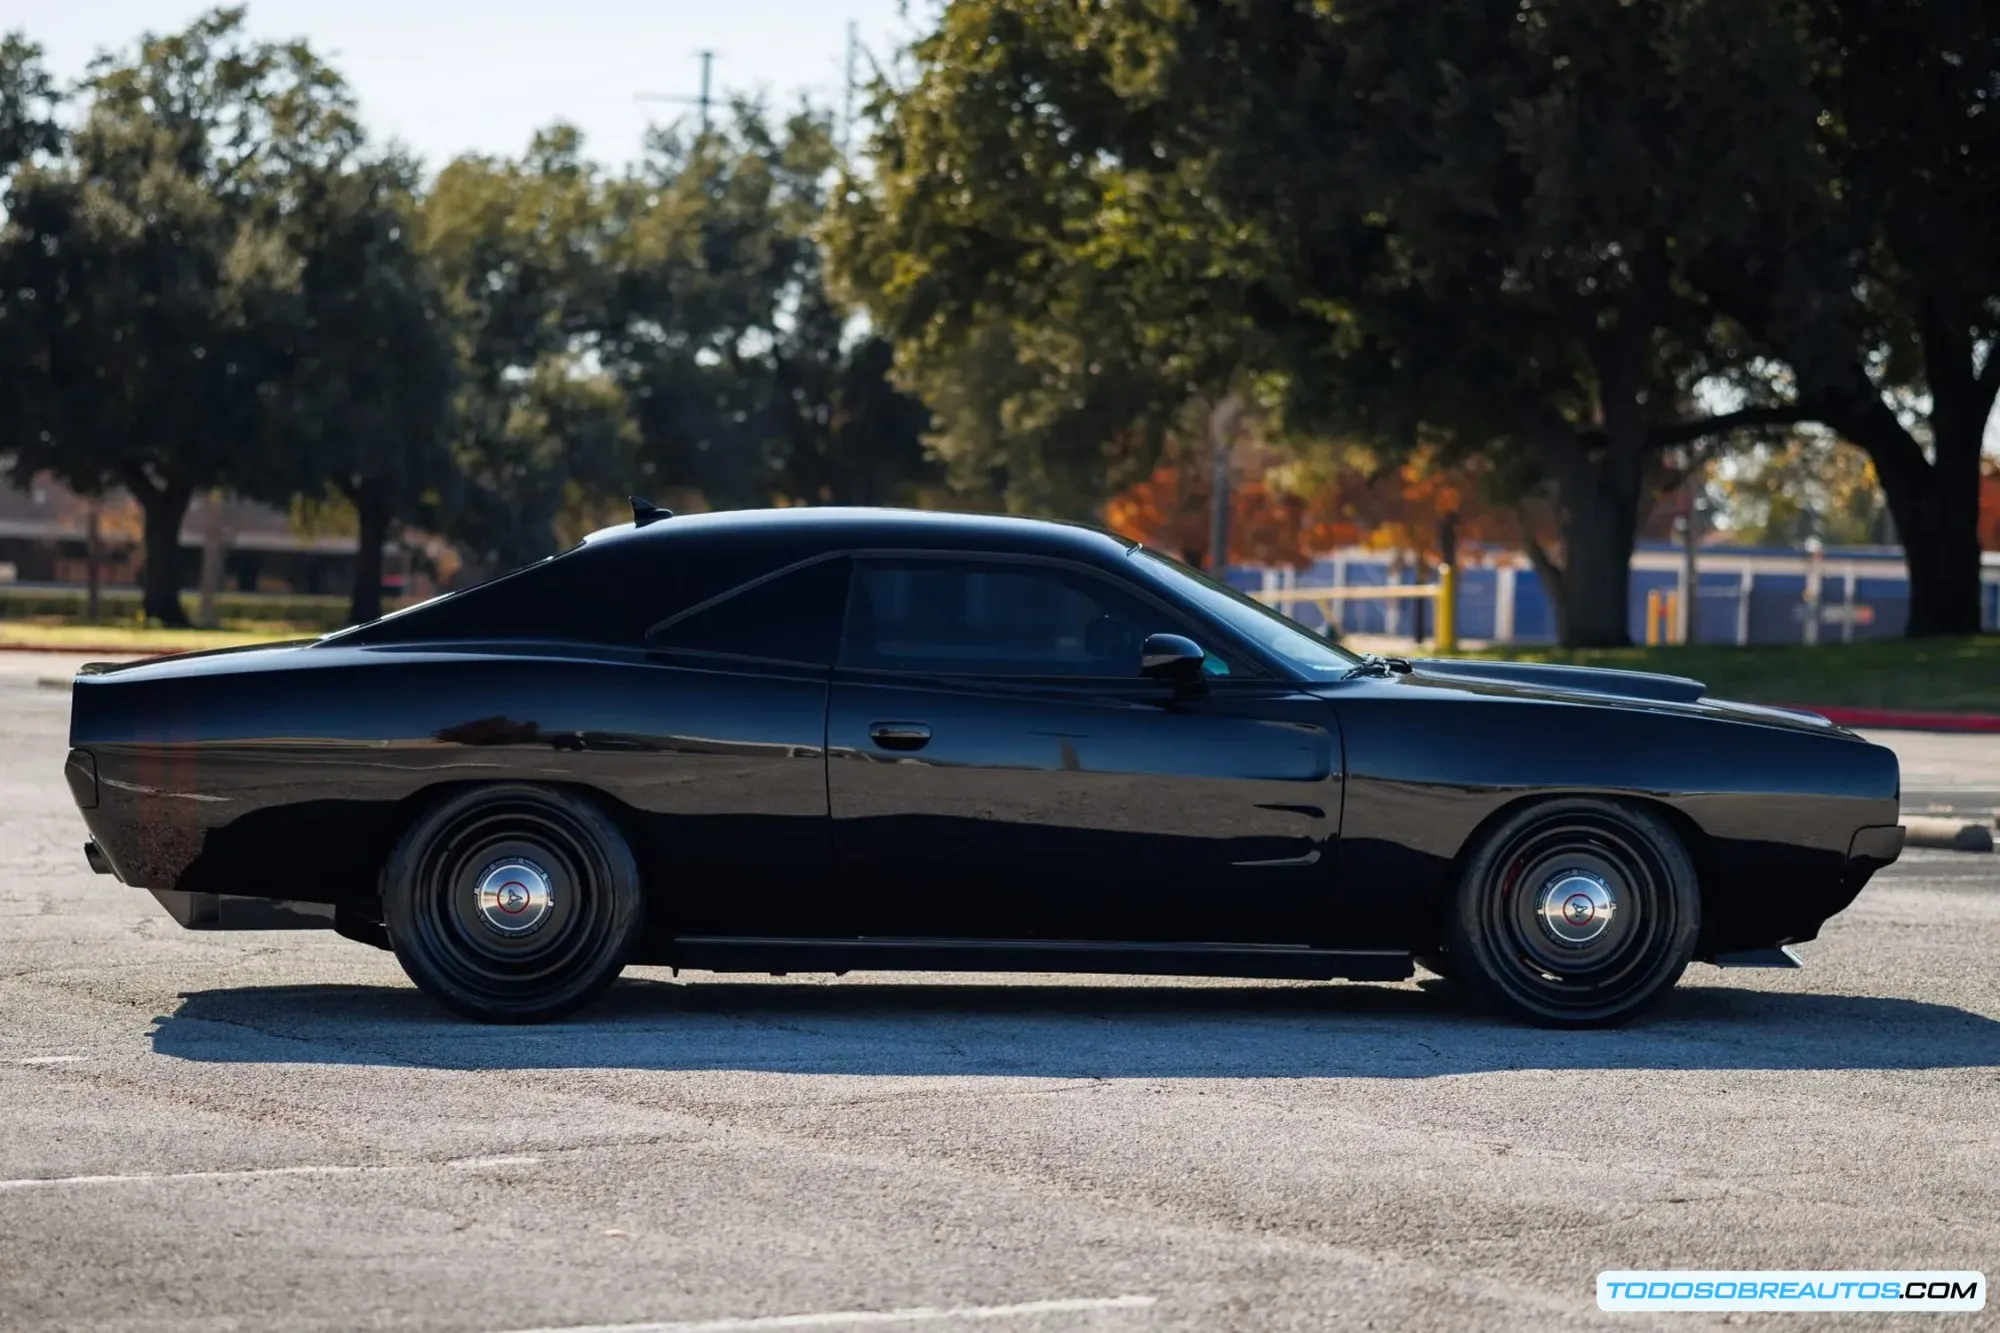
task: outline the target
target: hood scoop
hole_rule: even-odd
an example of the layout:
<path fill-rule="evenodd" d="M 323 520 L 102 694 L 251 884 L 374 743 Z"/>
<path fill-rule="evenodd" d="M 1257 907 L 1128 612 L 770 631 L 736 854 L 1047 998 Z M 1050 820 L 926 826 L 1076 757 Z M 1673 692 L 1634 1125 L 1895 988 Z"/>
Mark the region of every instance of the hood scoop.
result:
<path fill-rule="evenodd" d="M 1702 682 L 1686 677 L 1656 673 L 1564 665 L 1456 659 L 1416 659 L 1413 664 L 1419 675 L 1461 680 L 1484 681 L 1569 692 L 1686 703 L 1702 699 L 1706 688 Z"/>

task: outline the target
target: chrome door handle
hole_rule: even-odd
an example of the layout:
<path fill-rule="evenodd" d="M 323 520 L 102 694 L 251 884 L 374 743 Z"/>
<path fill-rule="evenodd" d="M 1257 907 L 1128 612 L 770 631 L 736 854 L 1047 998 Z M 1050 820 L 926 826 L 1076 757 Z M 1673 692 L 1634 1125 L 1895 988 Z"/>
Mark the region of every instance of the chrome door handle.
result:
<path fill-rule="evenodd" d="M 931 739 L 931 728 L 926 724 L 907 722 L 876 722 L 869 729 L 870 738 L 878 747 L 889 750 L 912 751 L 922 749 Z"/>

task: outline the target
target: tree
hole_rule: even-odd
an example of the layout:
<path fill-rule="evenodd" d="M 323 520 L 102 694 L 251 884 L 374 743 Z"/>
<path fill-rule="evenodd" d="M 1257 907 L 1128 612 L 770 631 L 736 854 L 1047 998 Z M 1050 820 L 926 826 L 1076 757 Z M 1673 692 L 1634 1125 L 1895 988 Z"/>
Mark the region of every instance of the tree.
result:
<path fill-rule="evenodd" d="M 147 36 L 129 59 L 101 58 L 88 81 L 89 113 L 63 161 L 24 167 L 15 175 L 0 249 L 0 279 L 25 365 L 11 380 L 12 409 L 0 414 L 0 451 L 12 455 L 17 476 L 46 468 L 87 494 L 116 483 L 131 490 L 145 516 L 145 614 L 172 625 L 187 623 L 179 598 L 179 529 L 193 492 L 255 476 L 279 444 L 270 407 L 286 356 L 282 333 L 299 274 L 276 224 L 277 204 L 287 174 L 349 153 L 358 137 L 345 88 L 304 44 L 257 44 L 243 36 L 241 10 L 216 10 L 178 34 Z"/>
<path fill-rule="evenodd" d="M 332 487 L 354 508 L 359 545 L 349 614 L 358 623 L 381 615 L 384 545 L 395 517 L 413 517 L 427 494 L 436 495 L 449 485 L 450 461 L 445 435 L 454 377 L 454 348 L 435 276 L 420 256 L 415 236 L 417 168 L 394 154 L 298 174 L 283 224 L 286 242 L 300 263 L 283 403 L 285 447 L 262 486 L 273 500 Z"/>
<path fill-rule="evenodd" d="M 463 157 L 446 166 L 423 201 L 418 232 L 423 256 L 435 269 L 455 342 L 456 380 L 449 439 L 455 479 L 437 509 L 441 528 L 464 546 L 474 567 L 487 572 L 540 558 L 554 550 L 565 513 L 594 510 L 604 498 L 631 488 L 634 438 L 626 394 L 603 360 L 613 272 L 604 261 L 610 220 L 602 172 L 583 156 L 580 138 L 571 127 L 557 126 L 537 134 L 521 160 Z"/>
<path fill-rule="evenodd" d="M 20 163 L 58 151 L 63 139 L 56 113 L 63 98 L 46 68 L 41 48 L 18 33 L 0 34 L 0 183 Z"/>
<path fill-rule="evenodd" d="M 1809 412 L 1684 279 L 1687 265 L 1746 226 L 1729 197 L 1760 178 L 1755 104 L 1743 88 L 1770 77 L 1790 48 L 1717 6 L 1654 0 L 1611 6 L 1571 0 L 1509 8 L 1463 0 L 1413 10 L 1392 0 L 1020 8 L 991 0 L 958 0 L 914 52 L 916 79 L 888 98 L 871 195 L 854 209 L 846 261 L 887 327 L 916 348 L 911 383 L 958 377 L 952 357 L 982 345 L 1011 350 L 1021 373 L 993 414 L 1002 424 L 1041 423 L 1029 405 L 1054 398 L 1104 440 L 1248 372 L 1276 372 L 1292 431 L 1361 436 L 1382 446 L 1524 453 L 1559 495 L 1566 632 L 1574 643 L 1623 643 L 1630 549 L 1647 471 L 1660 449 L 1732 430 L 1791 423 Z"/>
<path fill-rule="evenodd" d="M 1762 446 L 1724 461 L 1709 489 L 1722 501 L 1721 524 L 1750 544 L 1797 547 L 1813 537 L 1830 546 L 1880 543 L 1892 538 L 1881 490 L 1869 457 L 1857 448 L 1819 432 L 1800 431 L 1781 444 Z"/>
<path fill-rule="evenodd" d="M 922 447 L 924 410 L 887 381 L 894 353 L 885 339 L 855 327 L 851 308 L 829 289 L 819 230 L 837 160 L 829 116 L 807 105 L 776 122 L 757 103 L 737 102 L 728 118 L 696 135 L 656 134 L 640 169 L 611 192 L 617 221 L 607 259 L 617 276 L 606 356 L 630 389 L 640 433 L 640 455 L 653 475 L 701 493 L 707 503 L 888 502 L 910 498 L 932 478 Z"/>
<path fill-rule="evenodd" d="M 1890 0 L 1869 6 L 1830 0 L 1798 0 L 1782 7 L 1810 61 L 1788 102 L 1761 127 L 1775 163 L 1749 196 L 1756 206 L 1746 245 L 1698 271 L 1704 289 L 1791 367 L 1801 394 L 1819 404 L 1815 418 L 1868 452 L 1903 545 L 1910 576 L 1909 635 L 1974 633 L 1980 627 L 1978 505 L 1981 447 L 2000 385 L 2000 171 L 2000 13 L 1992 4 Z"/>
<path fill-rule="evenodd" d="M 1147 125 L 1172 138 L 1165 120 L 1129 106 L 1109 45 L 1111 27 L 1125 21 L 1137 63 L 1146 33 L 1126 11 L 1100 18 L 1078 9 L 978 1 L 947 6 L 936 29 L 910 51 L 915 78 L 876 89 L 868 178 L 850 177 L 836 195 L 827 231 L 840 285 L 866 305 L 875 324 L 897 346 L 899 378 L 932 410 L 932 444 L 956 490 L 1021 511 L 1092 518 L 1108 497 L 1152 474 L 1172 427 L 1186 411 L 1209 412 L 1245 388 L 1245 370 L 1258 362 L 1258 327 L 1244 308 L 1252 277 L 1266 261 L 1261 234 L 1218 213 L 1200 156 L 1156 153 Z"/>

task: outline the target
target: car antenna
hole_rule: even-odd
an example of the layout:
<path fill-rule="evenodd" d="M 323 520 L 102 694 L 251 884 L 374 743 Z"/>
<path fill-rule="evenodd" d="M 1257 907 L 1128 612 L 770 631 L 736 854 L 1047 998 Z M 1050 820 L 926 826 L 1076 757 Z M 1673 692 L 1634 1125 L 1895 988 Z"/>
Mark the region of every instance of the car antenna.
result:
<path fill-rule="evenodd" d="M 633 521 L 635 528 L 642 528 L 655 521 L 673 517 L 674 511 L 657 506 L 647 499 L 633 494 L 629 497 L 633 510 Z"/>

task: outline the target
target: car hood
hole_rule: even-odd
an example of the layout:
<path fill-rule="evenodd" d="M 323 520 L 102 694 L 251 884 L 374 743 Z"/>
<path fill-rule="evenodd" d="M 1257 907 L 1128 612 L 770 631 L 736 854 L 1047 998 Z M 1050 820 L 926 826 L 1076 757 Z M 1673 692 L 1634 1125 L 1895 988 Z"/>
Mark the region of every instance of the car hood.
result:
<path fill-rule="evenodd" d="M 1677 675 L 1568 665 L 1458 659 L 1413 659 L 1413 674 L 1401 678 L 1405 683 L 1435 687 L 1458 684 L 1483 694 L 1567 702 L 1602 702 L 1608 706 L 1670 706 L 1673 711 L 1787 729 L 1850 734 L 1818 714 L 1808 711 L 1709 698 L 1703 682 Z"/>
<path fill-rule="evenodd" d="M 1552 664 L 1429 658 L 1412 660 L 1416 670 L 1426 675 L 1508 683 L 1553 690 L 1692 703 L 1705 695 L 1704 683 L 1687 677 L 1637 671 Z"/>

